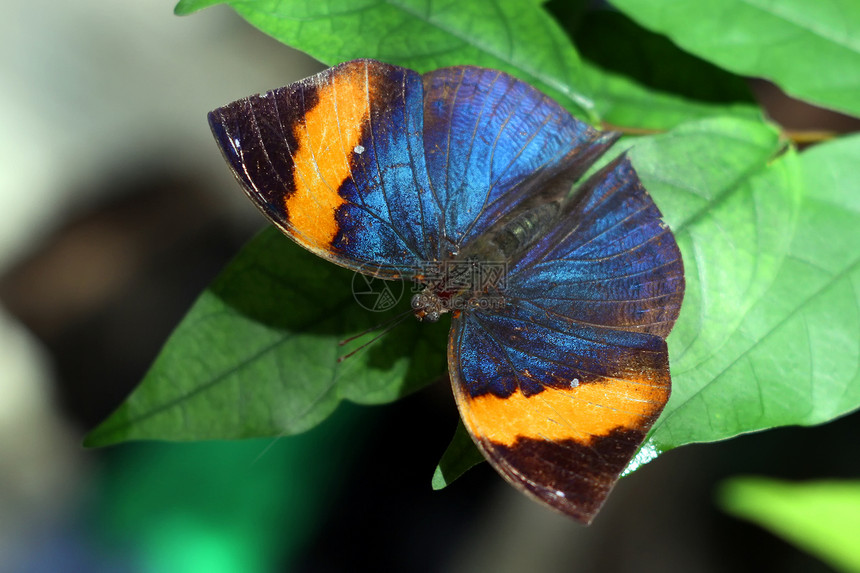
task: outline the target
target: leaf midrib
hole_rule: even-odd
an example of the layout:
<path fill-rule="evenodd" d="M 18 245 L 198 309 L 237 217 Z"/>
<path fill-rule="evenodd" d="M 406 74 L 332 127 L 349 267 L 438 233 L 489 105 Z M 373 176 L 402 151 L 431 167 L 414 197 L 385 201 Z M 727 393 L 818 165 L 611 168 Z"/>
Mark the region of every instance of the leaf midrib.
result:
<path fill-rule="evenodd" d="M 241 370 L 254 362 L 264 355 L 275 350 L 281 345 L 287 342 L 296 336 L 300 335 L 319 322 L 315 319 L 304 326 L 290 331 L 237 363 L 221 372 L 203 384 L 197 386 L 190 391 L 147 410 L 136 416 L 129 416 L 123 424 L 114 427 L 104 434 L 98 437 L 100 442 L 105 442 L 104 438 L 115 435 L 125 429 L 139 423 L 174 407 L 181 407 L 182 403 L 195 396 L 212 388 L 229 376 Z M 343 310 L 350 307 L 352 302 L 344 300 L 341 304 L 337 305 L 331 309 L 332 316 L 339 316 Z M 334 385 L 330 385 L 321 396 L 331 391 Z"/>

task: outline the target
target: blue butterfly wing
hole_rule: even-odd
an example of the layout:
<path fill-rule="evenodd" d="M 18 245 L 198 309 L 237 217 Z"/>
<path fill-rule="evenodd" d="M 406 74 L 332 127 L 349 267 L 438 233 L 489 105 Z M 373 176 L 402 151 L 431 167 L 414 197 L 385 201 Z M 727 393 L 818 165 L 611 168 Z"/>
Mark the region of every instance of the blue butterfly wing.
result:
<path fill-rule="evenodd" d="M 674 240 L 626 160 L 621 158 L 590 179 L 575 199 L 563 202 L 569 187 L 615 139 L 573 119 L 564 109 L 523 82 L 499 72 L 472 67 L 447 68 L 423 75 L 370 60 L 355 60 L 279 90 L 241 100 L 210 113 L 210 124 L 224 155 L 247 194 L 280 229 L 304 247 L 340 265 L 389 278 L 421 273 L 423 263 L 450 258 L 512 215 L 547 200 L 562 204 L 563 215 L 526 251 L 510 262 L 504 308 L 495 312 L 467 311 L 454 318 L 449 345 L 449 367 L 458 404 L 466 426 L 491 463 L 511 482 L 550 505 L 589 522 L 661 409 L 669 394 L 669 376 L 664 337 L 673 326 L 683 294 L 683 271 Z"/>
<path fill-rule="evenodd" d="M 510 483 L 550 506 L 585 523 L 590 522 L 664 406 L 671 390 L 665 341 L 660 336 L 574 324 L 528 304 L 513 304 L 504 313 L 473 313 L 455 318 L 449 345 L 449 369 L 455 396 L 465 426 L 486 458 Z"/>
<path fill-rule="evenodd" d="M 581 172 L 615 140 L 575 119 L 557 103 L 529 85 L 503 72 L 470 66 L 441 69 L 424 74 L 424 144 L 428 171 L 433 192 L 444 212 L 444 234 L 448 243 L 440 245 L 440 258 L 475 239 L 502 217 L 540 189 L 534 178 L 548 178 L 569 165 L 572 157 L 578 157 Z"/>
<path fill-rule="evenodd" d="M 529 301 L 545 310 L 585 324 L 594 324 L 667 336 L 678 316 L 685 288 L 683 262 L 672 232 L 662 219 L 661 213 L 641 183 L 627 157 L 622 155 L 592 176 L 580 189 L 577 196 L 567 205 L 557 225 L 540 239 L 510 268 L 510 296 Z"/>
<path fill-rule="evenodd" d="M 211 112 L 208 118 L 217 142 L 246 193 L 281 230 L 307 249 L 338 264 L 358 270 L 373 268 L 382 276 L 395 277 L 419 273 L 422 262 L 447 259 L 536 192 L 542 180 L 550 178 L 577 156 L 580 173 L 615 140 L 574 119 L 559 105 L 525 83 L 501 72 L 468 66 L 440 69 L 421 76 L 413 71 L 371 60 L 354 60 L 284 88 L 243 99 Z"/>
<path fill-rule="evenodd" d="M 354 60 L 299 82 L 264 94 L 243 99 L 211 112 L 208 118 L 217 142 L 245 191 L 270 220 L 303 247 L 342 266 L 390 277 L 412 274 L 427 259 L 433 257 L 439 241 L 441 206 L 430 192 L 423 143 L 423 88 L 420 75 L 413 71 L 371 60 Z"/>
<path fill-rule="evenodd" d="M 554 226 L 512 264 L 503 293 L 504 307 L 494 312 L 477 311 L 462 313 L 453 323 L 449 346 L 449 368 L 460 413 L 475 442 L 498 471 L 513 484 L 555 508 L 586 523 L 592 519 L 668 400 L 671 385 L 665 338 L 677 317 L 684 291 L 683 269 L 677 244 L 626 158 L 621 157 L 594 175 L 568 204 Z"/>

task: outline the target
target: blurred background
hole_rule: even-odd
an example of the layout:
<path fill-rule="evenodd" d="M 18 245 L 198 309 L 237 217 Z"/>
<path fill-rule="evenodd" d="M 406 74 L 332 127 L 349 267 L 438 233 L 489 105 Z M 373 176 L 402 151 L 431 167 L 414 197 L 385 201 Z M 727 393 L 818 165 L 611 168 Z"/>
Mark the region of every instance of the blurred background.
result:
<path fill-rule="evenodd" d="M 844 452 L 855 446 L 860 424 L 856 415 L 813 429 L 791 428 L 670 452 L 622 481 L 594 525 L 586 529 L 534 504 L 504 484 L 484 463 L 442 492 L 430 491 L 432 472 L 454 429 L 457 417 L 449 388 L 442 383 L 387 407 L 343 406 L 325 425 L 290 439 L 194 444 L 140 443 L 87 452 L 80 445 L 83 435 L 107 416 L 137 384 L 168 335 L 201 290 L 265 222 L 240 191 L 210 136 L 205 113 L 234 99 L 284 85 L 321 69 L 321 65 L 259 33 L 222 5 L 180 19 L 172 14 L 173 0 L 138 2 L 60 2 L 0 0 L 0 123 L 5 132 L 0 147 L 0 572 L 95 572 L 468 571 L 829 571 L 826 566 L 762 530 L 722 514 L 712 502 L 716 484 L 728 476 L 751 473 L 790 479 L 853 478 L 860 474 L 860 459 Z M 837 116 L 794 104 L 769 85 L 756 84 L 757 93 L 782 125 L 795 128 L 852 129 Z"/>

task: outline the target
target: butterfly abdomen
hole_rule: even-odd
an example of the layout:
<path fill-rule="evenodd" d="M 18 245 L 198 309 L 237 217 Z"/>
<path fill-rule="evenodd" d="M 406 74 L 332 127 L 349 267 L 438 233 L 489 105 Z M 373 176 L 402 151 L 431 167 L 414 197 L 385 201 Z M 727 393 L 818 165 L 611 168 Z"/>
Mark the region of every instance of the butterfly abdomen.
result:
<path fill-rule="evenodd" d="M 548 202 L 530 208 L 520 213 L 513 213 L 498 223 L 484 235 L 463 250 L 461 257 L 473 260 L 484 261 L 503 261 L 515 259 L 539 238 L 550 227 L 560 212 L 560 202 Z"/>
<path fill-rule="evenodd" d="M 559 204 L 554 202 L 540 205 L 529 210 L 505 225 L 493 240 L 503 254 L 503 258 L 507 259 L 512 258 L 533 243 L 550 225 L 556 217 L 560 209 Z"/>

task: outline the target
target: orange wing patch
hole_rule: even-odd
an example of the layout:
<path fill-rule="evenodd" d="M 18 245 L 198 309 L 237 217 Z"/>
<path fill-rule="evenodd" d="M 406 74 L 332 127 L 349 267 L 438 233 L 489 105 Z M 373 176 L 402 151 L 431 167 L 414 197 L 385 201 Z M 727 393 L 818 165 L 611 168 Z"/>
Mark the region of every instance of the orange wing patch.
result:
<path fill-rule="evenodd" d="M 330 75 L 327 82 L 318 85 L 315 93 L 317 104 L 305 113 L 304 120 L 295 126 L 294 133 L 299 147 L 293 154 L 295 191 L 287 196 L 285 203 L 291 227 L 302 236 L 302 242 L 313 248 L 326 250 L 337 234 L 338 226 L 335 216 L 336 211 L 345 201 L 338 193 L 339 186 L 351 175 L 349 157 L 361 139 L 362 127 L 369 121 L 370 103 L 365 62 L 352 62 L 338 68 L 336 73 Z"/>
<path fill-rule="evenodd" d="M 613 430 L 624 429 L 636 430 L 651 425 L 654 416 L 659 413 L 668 398 L 669 390 L 668 383 L 656 383 L 647 379 L 637 380 L 606 379 L 601 382 L 592 382 L 565 389 L 547 387 L 543 392 L 527 397 L 518 391 L 504 399 L 489 393 L 473 398 L 460 391 L 456 392 L 463 419 L 472 434 L 495 443 L 511 446 L 520 438 L 542 439 L 552 441 L 574 440 L 584 444 L 590 443 L 594 438 L 608 436 Z"/>
<path fill-rule="evenodd" d="M 586 524 L 594 518 L 618 478 L 665 404 L 671 390 L 667 367 L 664 371 L 647 369 L 636 379 L 607 378 L 576 385 L 576 381 L 568 388 L 545 387 L 543 391 L 527 397 L 518 390 L 505 399 L 489 393 L 471 398 L 455 380 L 454 389 L 463 422 L 484 455 L 506 480 L 519 489 L 552 507 Z"/>

